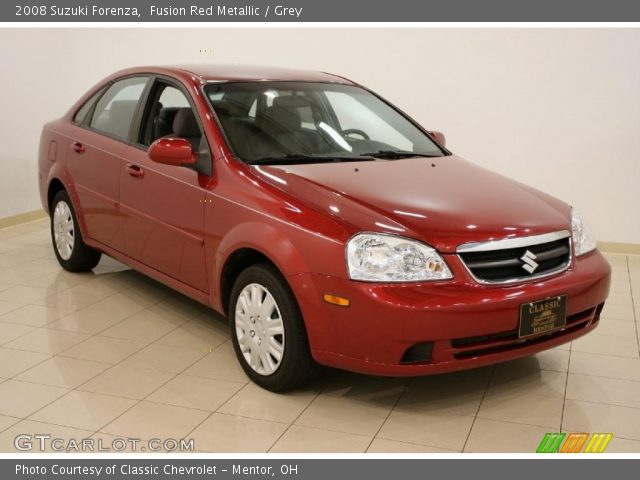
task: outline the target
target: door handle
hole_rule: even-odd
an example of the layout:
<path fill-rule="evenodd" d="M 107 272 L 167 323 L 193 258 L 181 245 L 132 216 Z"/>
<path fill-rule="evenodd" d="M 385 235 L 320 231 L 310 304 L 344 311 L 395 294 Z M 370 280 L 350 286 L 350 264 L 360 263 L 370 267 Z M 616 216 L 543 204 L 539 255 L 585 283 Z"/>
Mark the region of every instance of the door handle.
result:
<path fill-rule="evenodd" d="M 129 174 L 130 175 L 134 177 L 140 178 L 144 176 L 144 171 L 140 166 L 133 164 L 127 164 L 126 167 Z"/>
<path fill-rule="evenodd" d="M 77 153 L 83 153 L 85 152 L 85 148 L 83 144 L 79 142 L 74 142 L 71 144 L 71 148 Z"/>

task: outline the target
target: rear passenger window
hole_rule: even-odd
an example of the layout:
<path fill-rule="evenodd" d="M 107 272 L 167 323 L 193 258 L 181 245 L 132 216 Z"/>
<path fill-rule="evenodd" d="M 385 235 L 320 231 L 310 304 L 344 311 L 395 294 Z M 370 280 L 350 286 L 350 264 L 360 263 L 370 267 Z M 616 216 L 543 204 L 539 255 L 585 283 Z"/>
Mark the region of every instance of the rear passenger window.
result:
<path fill-rule="evenodd" d="M 148 81 L 148 77 L 134 77 L 118 81 L 111 85 L 97 103 L 91 122 L 91 127 L 97 130 L 120 139 L 127 139 L 128 135 L 138 103 Z"/>
<path fill-rule="evenodd" d="M 105 90 L 102 88 L 88 99 L 77 111 L 73 118 L 73 122 L 77 124 L 82 124 L 84 121 L 87 115 L 93 106 L 97 99 L 102 93 Z"/>

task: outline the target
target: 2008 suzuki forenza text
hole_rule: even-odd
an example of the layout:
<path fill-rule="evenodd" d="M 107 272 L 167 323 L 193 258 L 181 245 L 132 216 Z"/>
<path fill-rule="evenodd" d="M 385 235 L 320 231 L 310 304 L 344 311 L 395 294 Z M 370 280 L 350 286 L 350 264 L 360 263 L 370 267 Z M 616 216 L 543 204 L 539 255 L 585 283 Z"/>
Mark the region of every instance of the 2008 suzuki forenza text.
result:
<path fill-rule="evenodd" d="M 528 355 L 568 342 L 596 328 L 608 293 L 611 271 L 579 215 L 564 202 L 466 161 L 447 151 L 442 133 L 428 131 L 372 91 L 332 74 L 254 67 L 186 66 L 130 69 L 116 73 L 88 92 L 65 116 L 44 126 L 39 153 L 39 179 L 42 203 L 50 215 L 54 252 L 63 268 L 76 272 L 91 270 L 105 253 L 228 316 L 233 345 L 244 371 L 256 383 L 274 392 L 294 388 L 309 380 L 324 365 L 377 375 L 402 376 L 431 374 L 475 367 Z"/>

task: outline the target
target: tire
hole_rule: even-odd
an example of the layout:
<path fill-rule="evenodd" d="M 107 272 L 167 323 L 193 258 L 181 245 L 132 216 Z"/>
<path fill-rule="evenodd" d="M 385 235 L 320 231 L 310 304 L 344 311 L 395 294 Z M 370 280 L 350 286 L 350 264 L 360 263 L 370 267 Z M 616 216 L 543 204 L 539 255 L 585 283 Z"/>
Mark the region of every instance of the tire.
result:
<path fill-rule="evenodd" d="M 62 268 L 70 272 L 84 272 L 92 270 L 100 261 L 101 253 L 85 244 L 79 228 L 76 214 L 71 201 L 66 191 L 60 190 L 55 196 L 51 205 L 50 218 L 52 245 L 57 259 Z"/>
<path fill-rule="evenodd" d="M 313 379 L 320 369 L 311 356 L 305 325 L 297 302 L 287 282 L 277 269 L 270 264 L 263 263 L 249 267 L 239 275 L 232 290 L 229 310 L 231 339 L 238 359 L 247 376 L 255 383 L 264 388 L 273 392 L 283 392 L 301 387 Z M 276 357 L 281 350 L 280 359 Z"/>

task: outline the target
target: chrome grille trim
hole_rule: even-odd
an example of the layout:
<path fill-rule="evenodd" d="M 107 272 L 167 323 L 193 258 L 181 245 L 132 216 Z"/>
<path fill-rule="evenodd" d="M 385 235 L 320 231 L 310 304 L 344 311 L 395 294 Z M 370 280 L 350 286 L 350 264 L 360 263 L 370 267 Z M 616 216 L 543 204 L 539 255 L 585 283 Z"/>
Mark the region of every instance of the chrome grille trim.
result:
<path fill-rule="evenodd" d="M 456 249 L 458 258 L 469 275 L 479 284 L 492 285 L 501 285 L 517 283 L 524 283 L 552 276 L 560 273 L 568 269 L 571 264 L 573 257 L 573 244 L 570 231 L 565 230 L 532 236 L 509 238 L 484 242 L 470 242 L 459 245 Z M 509 249 L 522 248 L 551 242 L 568 238 L 569 251 L 567 256 L 567 260 L 556 268 L 533 275 L 496 280 L 488 280 L 476 277 L 460 254 L 475 252 L 485 252 Z"/>
<path fill-rule="evenodd" d="M 546 243 L 572 236 L 570 232 L 565 229 L 560 231 L 532 236 L 508 238 L 483 242 L 470 242 L 459 245 L 456 249 L 457 253 L 462 253 L 488 251 L 499 250 L 514 248 L 522 248 L 534 245 Z"/>

